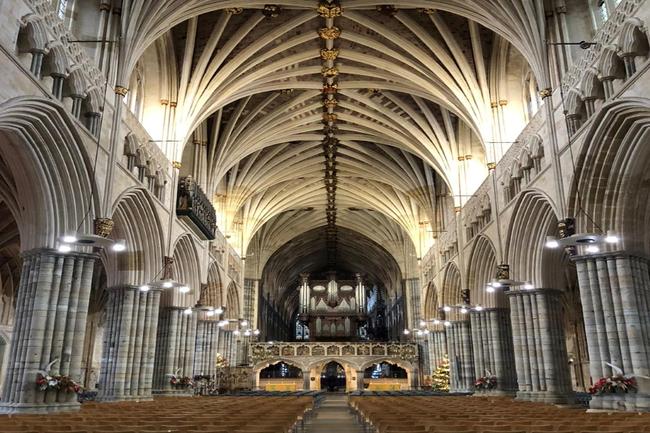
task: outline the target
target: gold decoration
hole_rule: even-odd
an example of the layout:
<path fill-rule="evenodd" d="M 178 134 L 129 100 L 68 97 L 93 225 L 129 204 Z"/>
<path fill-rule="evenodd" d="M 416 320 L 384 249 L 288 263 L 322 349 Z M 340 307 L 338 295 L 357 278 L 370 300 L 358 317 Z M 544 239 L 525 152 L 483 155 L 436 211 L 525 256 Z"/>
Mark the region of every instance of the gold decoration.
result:
<path fill-rule="evenodd" d="M 326 94 L 336 94 L 338 90 L 338 88 L 337 84 L 333 84 L 331 85 L 325 85 L 323 88 L 323 93 Z"/>
<path fill-rule="evenodd" d="M 547 88 L 545 89 L 541 89 L 543 90 L 539 91 L 539 94 L 542 99 L 544 99 L 551 96 L 552 94 L 552 90 L 551 88 Z"/>
<path fill-rule="evenodd" d="M 178 169 L 180 170 L 182 166 L 182 163 L 179 161 L 172 161 L 172 166 L 174 169 Z"/>
<path fill-rule="evenodd" d="M 114 221 L 110 218 L 96 218 L 94 221 L 94 232 L 95 234 L 104 238 L 108 238 L 111 234 L 114 226 Z"/>
<path fill-rule="evenodd" d="M 324 107 L 329 109 L 330 108 L 334 109 L 335 108 L 337 107 L 338 103 L 339 102 L 335 99 L 326 99 L 323 103 Z"/>
<path fill-rule="evenodd" d="M 129 90 L 125 87 L 121 86 L 116 86 L 114 90 L 115 93 L 123 97 L 127 95 L 128 91 Z"/>
<path fill-rule="evenodd" d="M 322 39 L 327 40 L 334 40 L 339 38 L 341 34 L 341 30 L 339 28 L 335 27 L 328 27 L 324 28 L 319 29 L 319 35 Z"/>
<path fill-rule="evenodd" d="M 177 107 L 177 102 L 175 101 L 171 101 L 170 103 L 170 107 L 173 108 Z"/>
<path fill-rule="evenodd" d="M 294 89 L 292 88 L 288 89 L 284 89 L 280 90 L 280 93 L 283 94 L 290 94 L 294 92 Z"/>
<path fill-rule="evenodd" d="M 237 8 L 228 8 L 227 7 L 226 12 L 232 15 L 238 15 L 242 13 L 243 12 L 243 8 L 239 7 Z"/>
<path fill-rule="evenodd" d="M 508 101 L 506 100 L 499 100 L 499 105 L 502 106 L 506 106 L 508 103 Z"/>
<path fill-rule="evenodd" d="M 321 59 L 326 61 L 331 60 L 336 60 L 339 54 L 339 49 L 334 48 L 332 49 L 321 49 L 320 53 L 321 57 Z"/>
<path fill-rule="evenodd" d="M 165 99 L 161 99 L 160 101 L 161 105 L 167 105 L 169 104 L 169 100 Z"/>
<path fill-rule="evenodd" d="M 459 162 L 461 162 L 465 160 L 465 156 L 459 156 L 458 159 Z"/>
<path fill-rule="evenodd" d="M 490 102 L 492 103 L 490 104 L 491 108 L 496 108 L 498 107 L 498 103 L 496 101 L 492 101 L 494 102 Z"/>
<path fill-rule="evenodd" d="M 460 213 L 461 211 L 461 206 L 455 206 L 454 208 L 454 212 L 456 213 Z"/>
<path fill-rule="evenodd" d="M 509 265 L 505 263 L 504 263 L 497 265 L 496 278 L 498 280 L 509 280 L 510 278 Z"/>
<path fill-rule="evenodd" d="M 436 11 L 435 9 L 427 8 L 420 8 L 419 11 L 421 14 L 432 15 L 436 13 Z"/>
<path fill-rule="evenodd" d="M 326 113 L 324 113 L 323 116 L 323 120 L 326 122 L 336 122 L 338 117 L 337 116 L 336 114 Z"/>
<path fill-rule="evenodd" d="M 334 67 L 323 67 L 322 69 L 322 73 L 323 77 L 328 78 L 333 78 L 338 76 L 339 74 L 338 68 Z"/>
<path fill-rule="evenodd" d="M 488 170 L 495 170 L 496 168 L 496 163 L 494 162 L 488 162 L 487 165 Z"/>
<path fill-rule="evenodd" d="M 472 160 L 473 156 L 470 154 L 466 155 L 465 156 L 465 160 Z"/>
<path fill-rule="evenodd" d="M 318 14 L 323 18 L 333 18 L 338 17 L 342 15 L 343 9 L 337 4 L 329 4 L 324 2 L 320 3 L 317 9 Z"/>

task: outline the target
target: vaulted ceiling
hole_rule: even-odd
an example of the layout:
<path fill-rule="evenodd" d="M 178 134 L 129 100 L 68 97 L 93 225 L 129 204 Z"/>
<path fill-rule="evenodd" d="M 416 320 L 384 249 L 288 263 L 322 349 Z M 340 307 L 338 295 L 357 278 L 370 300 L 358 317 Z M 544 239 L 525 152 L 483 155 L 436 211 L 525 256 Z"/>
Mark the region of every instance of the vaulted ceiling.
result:
<path fill-rule="evenodd" d="M 222 229 L 239 240 L 241 252 L 250 255 L 248 265 L 259 275 L 273 253 L 295 237 L 319 228 L 331 242 L 324 244 L 336 261 L 337 227 L 360 243 L 366 238 L 390 251 L 404 273 L 430 245 L 421 234 L 439 229 L 441 208 L 452 206 L 455 198 L 471 192 L 485 177 L 490 142 L 494 139 L 491 101 L 497 100 L 501 77 L 495 59 L 512 43 L 534 67 L 539 53 L 538 1 L 458 0 L 391 2 L 363 0 L 337 2 L 287 1 L 273 5 L 252 1 L 192 1 L 182 4 L 166 0 L 154 12 L 145 0 L 138 14 L 148 10 L 153 15 L 141 18 L 141 33 L 132 33 L 132 51 L 158 37 L 157 50 L 166 51 L 169 99 L 176 102 L 174 139 L 186 143 L 183 162 L 195 153 L 191 143 L 207 143 L 204 188 L 214 198 Z M 161 23 L 175 26 L 166 32 Z"/>

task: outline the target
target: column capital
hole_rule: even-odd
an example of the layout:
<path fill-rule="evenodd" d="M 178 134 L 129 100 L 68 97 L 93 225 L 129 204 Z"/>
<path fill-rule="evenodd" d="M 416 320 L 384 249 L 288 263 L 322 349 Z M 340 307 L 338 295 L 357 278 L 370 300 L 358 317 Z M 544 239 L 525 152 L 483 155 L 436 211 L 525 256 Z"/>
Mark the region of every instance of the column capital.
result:
<path fill-rule="evenodd" d="M 605 258 L 603 259 L 624 258 L 635 258 L 640 259 L 646 261 L 650 261 L 650 258 L 647 257 L 641 254 L 630 253 L 621 249 L 616 251 L 610 251 L 591 254 L 579 255 L 570 256 L 570 260 L 576 262 L 586 261 L 592 259 Z"/>
<path fill-rule="evenodd" d="M 72 251 L 64 253 L 52 248 L 42 247 L 28 250 L 21 252 L 21 257 L 25 259 L 33 256 L 40 255 L 47 255 L 57 257 L 72 257 L 77 258 L 92 259 L 94 260 L 99 258 L 99 254 L 94 252 L 91 253 L 78 251 Z"/>

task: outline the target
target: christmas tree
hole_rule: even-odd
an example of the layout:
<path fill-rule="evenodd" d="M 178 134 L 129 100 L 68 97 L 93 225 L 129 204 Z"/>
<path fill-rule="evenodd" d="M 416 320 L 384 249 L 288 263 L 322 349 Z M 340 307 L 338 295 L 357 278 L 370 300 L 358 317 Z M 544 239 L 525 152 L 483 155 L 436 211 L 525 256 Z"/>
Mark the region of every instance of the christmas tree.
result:
<path fill-rule="evenodd" d="M 442 361 L 434 372 L 432 376 L 432 390 L 439 392 L 449 392 L 450 376 L 450 371 L 449 360 L 445 356 Z"/>

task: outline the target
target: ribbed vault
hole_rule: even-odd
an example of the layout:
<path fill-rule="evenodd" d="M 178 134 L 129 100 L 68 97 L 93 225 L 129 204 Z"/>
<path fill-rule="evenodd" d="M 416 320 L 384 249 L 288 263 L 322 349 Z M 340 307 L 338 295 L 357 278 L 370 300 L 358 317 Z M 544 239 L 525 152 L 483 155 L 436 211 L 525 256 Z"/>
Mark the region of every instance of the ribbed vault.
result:
<path fill-rule="evenodd" d="M 383 247 L 393 257 L 404 277 L 415 278 L 416 260 L 432 246 L 432 240 L 421 233 L 441 231 L 439 197 L 452 195 L 457 206 L 479 186 L 487 174 L 486 163 L 502 156 L 493 144 L 501 138 L 493 107 L 507 99 L 507 58 L 527 69 L 543 84 L 545 79 L 543 43 L 544 15 L 537 2 L 465 1 L 458 0 L 391 2 L 363 0 L 288 1 L 271 4 L 252 1 L 188 2 L 142 0 L 137 7 L 126 7 L 129 25 L 122 30 L 127 58 L 125 71 L 118 71 L 118 82 L 135 68 L 153 73 L 160 82 L 160 100 L 174 122 L 151 133 L 169 158 L 182 163 L 181 176 L 193 175 L 216 206 L 218 224 L 236 251 L 247 257 L 246 276 L 259 278 L 270 257 L 283 245 L 321 227 L 321 231 L 349 230 Z M 324 148 L 324 140 L 335 140 L 334 154 Z M 159 119 L 160 107 L 155 108 L 153 118 Z M 153 57 L 159 59 L 156 65 L 147 66 Z"/>

